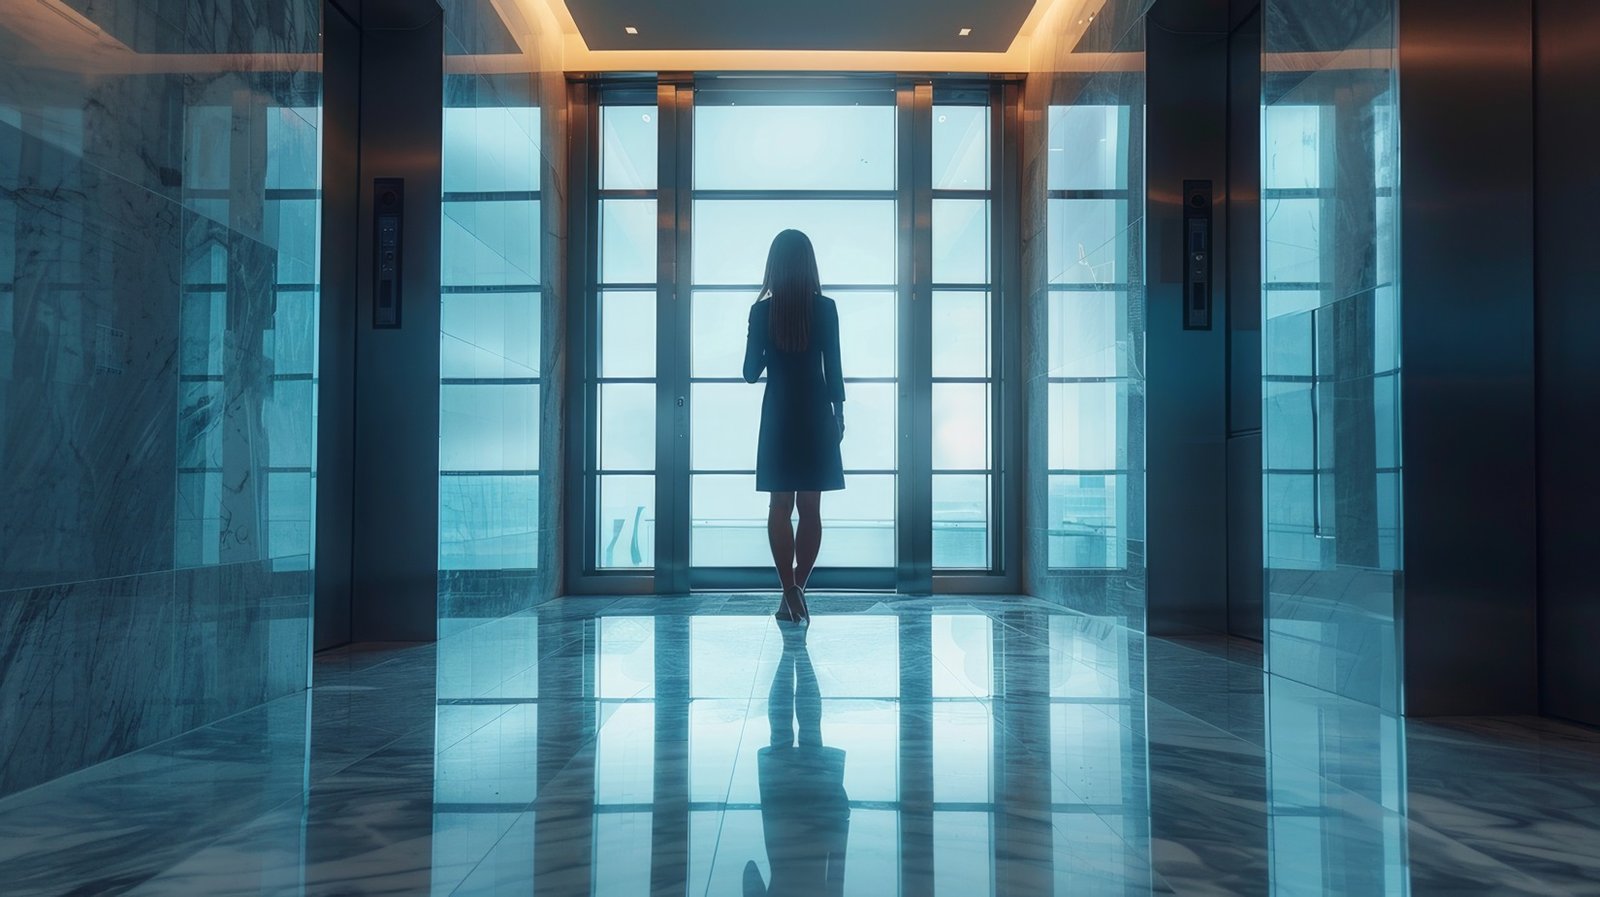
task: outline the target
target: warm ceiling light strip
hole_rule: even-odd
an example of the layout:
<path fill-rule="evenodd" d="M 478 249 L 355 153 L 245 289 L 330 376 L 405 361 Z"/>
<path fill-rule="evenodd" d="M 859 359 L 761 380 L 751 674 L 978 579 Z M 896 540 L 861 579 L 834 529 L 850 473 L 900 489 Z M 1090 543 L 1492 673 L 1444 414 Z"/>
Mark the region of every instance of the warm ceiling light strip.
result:
<path fill-rule="evenodd" d="M 1003 52 L 918 51 L 840 51 L 702 50 L 591 50 L 582 36 L 565 0 L 502 0 L 522 7 L 530 19 L 559 23 L 563 47 L 560 69 L 571 72 L 641 71 L 873 71 L 994 73 L 1030 71 L 1035 31 L 1049 34 L 1047 56 L 1058 46 L 1075 44 L 1085 29 L 1076 23 L 1104 5 L 1105 0 L 1037 0 L 1010 46 Z M 1138 59 L 1118 60 L 1117 55 L 1143 58 L 1140 53 L 1100 54 L 1064 54 L 1069 58 L 1040 60 L 1044 68 L 1057 69 L 1064 65 L 1083 71 L 1134 69 L 1140 65 Z"/>

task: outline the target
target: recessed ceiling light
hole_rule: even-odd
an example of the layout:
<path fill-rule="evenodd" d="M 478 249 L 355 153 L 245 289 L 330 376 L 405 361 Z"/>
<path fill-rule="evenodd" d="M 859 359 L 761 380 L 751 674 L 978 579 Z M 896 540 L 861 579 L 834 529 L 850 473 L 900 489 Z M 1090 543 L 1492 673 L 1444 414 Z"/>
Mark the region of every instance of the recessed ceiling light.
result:
<path fill-rule="evenodd" d="M 968 27 L 961 27 L 958 33 L 958 36 L 965 37 L 970 36 L 972 32 L 972 28 Z"/>
<path fill-rule="evenodd" d="M 639 33 L 638 29 L 634 26 L 629 25 L 624 28 L 626 34 L 632 35 L 636 35 Z"/>

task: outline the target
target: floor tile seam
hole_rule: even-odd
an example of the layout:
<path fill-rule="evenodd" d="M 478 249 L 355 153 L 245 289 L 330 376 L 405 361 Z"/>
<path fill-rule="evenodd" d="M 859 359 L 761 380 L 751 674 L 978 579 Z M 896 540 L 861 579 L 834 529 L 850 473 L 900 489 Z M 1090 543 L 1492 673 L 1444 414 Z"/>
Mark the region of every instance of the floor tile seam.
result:
<path fill-rule="evenodd" d="M 1412 878 L 1416 870 L 1415 859 L 1418 845 L 1412 835 L 1413 830 L 1421 831 L 1447 844 L 1455 850 L 1469 854 L 1478 862 L 1493 868 L 1498 872 L 1519 880 L 1518 885 L 1530 889 L 1528 893 L 1542 893 L 1542 889 L 1535 888 L 1549 883 L 1534 874 L 1511 864 L 1502 859 L 1487 852 L 1471 841 L 1436 827 L 1420 822 L 1407 813 L 1403 817 L 1406 828 L 1405 849 L 1405 865 L 1408 881 Z"/>
<path fill-rule="evenodd" d="M 524 810 L 517 813 L 514 819 L 489 847 L 485 849 L 477 860 L 449 892 L 449 897 L 455 897 L 459 894 L 464 894 L 462 889 L 466 888 L 472 877 L 495 852 L 524 819 L 536 812 L 532 810 Z M 534 883 L 530 879 L 529 886 Z"/>
<path fill-rule="evenodd" d="M 458 746 L 503 719 L 519 706 L 527 706 L 519 704 L 507 705 L 486 705 L 500 708 L 500 712 L 493 715 L 467 733 L 458 737 L 446 744 L 440 745 L 438 735 L 438 719 L 436 711 L 434 724 L 435 730 L 435 758 L 441 757 L 446 752 Z M 486 706 L 484 705 L 464 705 L 468 706 Z"/>
<path fill-rule="evenodd" d="M 765 659 L 771 638 L 771 630 L 763 626 L 763 638 L 761 648 L 758 654 L 757 673 L 752 679 L 749 692 L 745 701 L 745 711 L 742 716 L 739 739 L 735 742 L 734 759 L 729 771 L 727 783 L 722 796 L 722 807 L 718 812 L 716 833 L 712 841 L 712 852 L 707 865 L 708 870 L 715 870 L 717 856 L 720 850 L 724 828 L 727 820 L 727 806 L 731 801 L 732 789 L 743 753 L 744 739 L 748 730 L 751 712 L 755 704 L 760 685 L 759 671 L 763 666 L 761 661 Z M 709 873 L 705 893 L 709 894 L 711 877 Z M 779 663 L 781 664 L 781 630 Z M 688 747 L 684 745 L 686 757 Z"/>
<path fill-rule="evenodd" d="M 1488 751 L 1513 754 L 1541 761 L 1552 758 L 1552 754 L 1546 751 L 1524 747 L 1508 742 L 1496 742 L 1486 738 L 1470 742 L 1456 741 L 1443 741 L 1426 732 L 1418 733 L 1414 731 L 1412 721 L 1408 719 L 1406 727 L 1406 746 L 1409 754 L 1413 745 L 1430 750 L 1464 750 L 1477 752 Z M 1566 751 L 1553 755 L 1554 762 L 1578 763 L 1600 769 L 1600 757 L 1576 751 Z M 1421 718 L 1421 722 L 1426 723 L 1426 718 Z"/>
<path fill-rule="evenodd" d="M 1412 824 L 1409 807 L 1397 810 L 1386 807 L 1378 801 L 1328 778 L 1316 769 L 1247 742 L 1243 742 L 1258 750 L 1262 761 L 1261 771 L 1267 792 L 1266 796 L 1268 815 L 1272 816 L 1271 807 L 1270 762 L 1274 759 L 1285 760 L 1294 768 L 1313 775 L 1325 791 L 1339 794 L 1370 808 L 1375 808 L 1379 816 L 1394 815 L 1406 820 L 1408 824 Z M 1203 726 L 1217 731 L 1229 738 L 1240 741 L 1244 740 L 1201 719 L 1196 718 L 1182 710 L 1168 706 L 1174 713 L 1187 717 Z M 1166 704 L 1158 699 L 1150 698 L 1154 702 Z"/>
<path fill-rule="evenodd" d="M 1095 817 L 1111 836 L 1115 838 L 1131 851 L 1136 851 L 1137 847 L 1116 831 L 1099 811 L 1092 808 L 1098 803 L 1090 800 L 1075 788 L 1064 776 L 1057 773 L 1054 767 L 1053 758 L 1050 753 L 1042 753 L 1037 749 L 1017 740 L 1016 742 L 1038 762 L 1042 759 L 1043 763 L 1050 771 L 1052 780 L 1059 784 L 1075 797 L 1087 810 L 1088 815 Z M 1149 782 L 1148 764 L 1143 773 L 1145 781 Z M 1123 780 L 1119 776 L 1119 788 Z M 1148 808 L 1144 813 L 1148 818 Z M 1052 807 L 1056 801 L 1051 800 Z M 1055 815 L 1053 808 L 1050 814 Z"/>
<path fill-rule="evenodd" d="M 537 655 L 530 664 L 514 672 L 503 677 L 498 683 L 485 687 L 476 693 L 466 696 L 466 700 L 475 700 L 489 696 L 490 692 L 497 690 L 513 679 L 541 666 L 546 664 L 548 659 L 575 644 L 580 644 L 584 641 L 581 636 L 563 642 L 547 652 Z M 459 698 L 437 698 L 437 670 L 435 676 L 436 690 L 435 688 L 436 700 L 441 701 L 455 700 Z M 531 700 L 537 701 L 540 696 L 534 695 Z"/>
<path fill-rule="evenodd" d="M 286 704 L 293 700 L 307 701 L 311 689 L 306 689 L 258 703 L 213 721 L 187 729 L 154 743 L 117 755 L 57 777 L 40 782 L 0 798 L 0 809 L 27 796 L 50 786 L 70 787 L 73 783 L 67 780 L 94 772 L 106 772 L 109 765 L 121 763 L 125 765 L 131 758 L 155 756 L 162 748 L 170 748 L 173 743 L 209 729 L 215 729 L 246 714 L 280 703 Z M 183 759 L 173 755 L 174 760 Z M 205 761 L 187 761 L 200 763 Z"/>
<path fill-rule="evenodd" d="M 309 807 L 311 790 L 315 783 L 310 774 L 309 756 L 303 765 L 302 786 L 298 793 L 268 805 L 253 815 L 218 830 L 208 827 L 204 830 L 214 832 L 211 836 L 205 838 L 191 850 L 184 851 L 181 856 L 161 868 L 128 889 L 145 888 L 159 881 L 181 865 L 218 845 L 228 838 L 237 835 L 262 822 L 274 814 L 298 802 L 302 808 L 302 816 Z"/>
<path fill-rule="evenodd" d="M 404 739 L 413 737 L 427 729 L 430 724 L 417 726 L 408 731 L 394 735 L 371 749 L 362 752 L 336 767 L 316 776 L 310 776 L 308 771 L 308 780 L 313 787 L 327 782 L 334 778 L 347 772 L 356 765 L 371 759 Z M 315 757 L 311 757 L 311 763 L 315 763 Z"/>

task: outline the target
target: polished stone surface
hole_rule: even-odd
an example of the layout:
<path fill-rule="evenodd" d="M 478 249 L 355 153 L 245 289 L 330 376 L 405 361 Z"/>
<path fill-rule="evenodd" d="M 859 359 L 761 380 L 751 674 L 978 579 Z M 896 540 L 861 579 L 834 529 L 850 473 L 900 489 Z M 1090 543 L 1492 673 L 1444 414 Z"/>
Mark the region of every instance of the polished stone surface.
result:
<path fill-rule="evenodd" d="M 9 894 L 963 894 L 1146 894 L 1600 893 L 1600 733 L 1546 720 L 1404 720 L 1260 671 L 1260 654 L 1237 644 L 1151 640 L 1109 619 L 1083 616 L 1030 598 L 815 596 L 809 630 L 773 621 L 770 596 L 715 595 L 686 598 L 568 598 L 502 619 L 451 620 L 437 645 L 358 645 L 316 657 L 315 687 L 0 801 L 0 878 Z"/>
<path fill-rule="evenodd" d="M 309 672 L 310 578 L 320 186 L 320 0 L 264 0 L 258 3 L 60 2 L 9 4 L 0 20 L 0 468 L 0 795 L 16 791 L 305 688 Z"/>

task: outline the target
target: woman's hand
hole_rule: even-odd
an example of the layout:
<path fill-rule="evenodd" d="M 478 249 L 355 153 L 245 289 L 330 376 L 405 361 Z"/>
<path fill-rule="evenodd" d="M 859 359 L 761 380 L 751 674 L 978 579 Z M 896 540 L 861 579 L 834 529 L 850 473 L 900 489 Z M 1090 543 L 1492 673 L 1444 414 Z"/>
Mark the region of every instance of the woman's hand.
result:
<path fill-rule="evenodd" d="M 845 419 L 842 406 L 835 406 L 834 411 L 834 415 L 838 431 L 838 438 L 842 441 L 845 431 Z"/>

